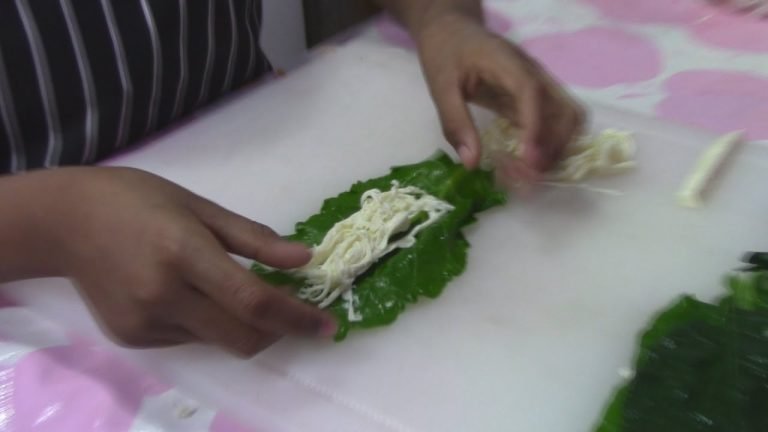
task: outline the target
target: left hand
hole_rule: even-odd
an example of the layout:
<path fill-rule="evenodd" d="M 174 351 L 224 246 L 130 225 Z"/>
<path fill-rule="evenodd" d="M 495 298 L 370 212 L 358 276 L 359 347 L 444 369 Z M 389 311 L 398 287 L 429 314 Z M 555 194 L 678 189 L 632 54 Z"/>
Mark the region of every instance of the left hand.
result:
<path fill-rule="evenodd" d="M 21 235 L 1 237 L 19 239 L 12 253 L 44 269 L 44 276 L 66 276 L 73 280 L 107 333 L 120 344 L 137 347 L 165 346 L 198 341 L 218 345 L 242 356 L 252 356 L 285 335 L 329 337 L 336 333 L 336 321 L 330 313 L 300 301 L 289 293 L 267 284 L 232 259 L 231 252 L 273 267 L 286 269 L 299 267 L 310 261 L 311 253 L 305 245 L 287 242 L 267 227 L 231 212 L 165 179 L 140 170 L 121 168 L 78 167 L 41 170 L 5 179 L 0 186 L 25 198 L 23 205 L 10 206 L 19 213 Z"/>
<path fill-rule="evenodd" d="M 585 120 L 584 110 L 544 69 L 518 47 L 485 29 L 478 20 L 458 15 L 446 15 L 426 24 L 417 35 L 422 67 L 434 101 L 437 107 L 445 136 L 458 153 L 466 167 L 473 168 L 478 165 L 481 155 L 480 139 L 467 106 L 467 102 L 473 102 L 490 109 L 510 120 L 521 129 L 521 137 L 524 148 L 521 167 L 517 171 L 520 176 L 531 178 L 553 166 L 559 159 L 565 146 L 580 132 Z"/>

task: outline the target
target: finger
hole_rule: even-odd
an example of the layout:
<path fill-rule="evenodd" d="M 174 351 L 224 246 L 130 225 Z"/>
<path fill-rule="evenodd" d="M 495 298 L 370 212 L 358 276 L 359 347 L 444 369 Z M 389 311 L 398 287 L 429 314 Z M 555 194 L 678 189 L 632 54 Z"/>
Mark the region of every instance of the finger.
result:
<path fill-rule="evenodd" d="M 273 333 L 267 332 L 248 325 L 225 311 L 219 305 L 199 294 L 191 293 L 178 304 L 182 317 L 181 324 L 192 334 L 204 342 L 216 345 L 236 354 L 247 357 L 253 356 L 279 340 L 280 336 Z"/>
<path fill-rule="evenodd" d="M 228 251 L 252 259 L 269 266 L 281 269 L 286 269 L 299 267 L 307 263 L 311 258 L 311 253 L 307 247 L 301 243 L 289 242 L 280 237 L 269 227 L 236 214 L 225 209 L 212 202 L 196 196 L 193 205 L 193 210 L 203 222 L 214 234 Z"/>
<path fill-rule="evenodd" d="M 543 170 L 545 164 L 543 160 L 541 136 L 542 123 L 543 93 L 542 85 L 538 77 L 525 69 L 521 70 L 520 65 L 510 59 L 498 70 L 505 71 L 519 71 L 515 74 L 505 73 L 493 73 L 493 78 L 503 90 L 510 95 L 515 96 L 515 106 L 514 111 L 517 115 L 516 123 L 520 126 L 520 138 L 523 149 L 521 156 L 524 163 L 534 170 Z"/>
<path fill-rule="evenodd" d="M 521 142 L 523 146 L 522 157 L 523 161 L 530 167 L 537 170 L 544 169 L 543 164 L 540 139 L 541 119 L 541 92 L 538 84 L 531 83 L 527 83 L 525 87 L 521 89 L 518 109 L 521 132 Z"/>
<path fill-rule="evenodd" d="M 181 327 L 176 327 L 162 332 L 151 339 L 149 343 L 143 347 L 147 348 L 175 346 L 200 341 L 197 337 Z"/>
<path fill-rule="evenodd" d="M 532 185 L 536 183 L 539 179 L 539 175 L 536 171 L 532 170 L 519 160 L 511 157 L 503 157 L 496 162 L 496 176 L 498 182 L 503 186 L 510 190 L 516 190 L 521 196 L 525 196 L 529 195 Z"/>
<path fill-rule="evenodd" d="M 561 114 L 555 130 L 555 133 L 552 140 L 547 147 L 547 159 L 549 163 L 547 169 L 559 161 L 565 148 L 576 139 L 581 129 L 582 117 L 578 107 L 573 105 L 569 104 L 567 100 L 559 100 L 563 114 Z"/>
<path fill-rule="evenodd" d="M 440 119 L 445 137 L 456 150 L 465 166 L 471 169 L 476 167 L 479 163 L 481 152 L 479 137 L 458 81 L 446 81 L 442 84 L 436 85 L 433 90 L 433 95 Z"/>
<path fill-rule="evenodd" d="M 548 121 L 546 133 L 542 135 L 540 149 L 542 162 L 541 169 L 549 170 L 560 160 L 566 147 L 574 141 L 581 134 L 585 116 L 582 108 L 572 99 L 557 88 L 546 87 Z"/>
<path fill-rule="evenodd" d="M 496 85 L 492 85 L 487 83 L 484 83 L 477 86 L 475 91 L 472 93 L 471 102 L 485 108 L 510 121 L 514 126 L 519 126 L 516 103 L 516 95 L 510 94 L 507 90 Z"/>
<path fill-rule="evenodd" d="M 539 64 L 534 62 L 533 67 L 540 71 L 538 75 L 542 82 L 542 99 L 547 103 L 541 107 L 545 113 L 549 113 L 550 117 L 556 119 L 556 124 L 550 128 L 548 123 L 546 131 L 542 130 L 540 135 L 549 135 L 541 148 L 545 150 L 543 161 L 545 165 L 544 169 L 548 169 L 560 160 L 563 150 L 581 133 L 587 118 L 585 111 L 560 83 Z M 550 129 L 552 133 L 546 134 Z"/>
<path fill-rule="evenodd" d="M 155 348 L 175 346 L 196 341 L 196 337 L 181 327 L 170 326 L 161 330 L 156 330 L 151 333 L 145 333 L 141 334 L 125 332 L 120 330 L 106 329 L 105 334 L 114 342 L 119 346 L 137 349 Z"/>
<path fill-rule="evenodd" d="M 181 269 L 188 282 L 203 292 L 227 310 L 248 324 L 279 334 L 287 334 L 325 337 L 335 334 L 336 326 L 335 321 L 330 314 L 315 307 L 304 303 L 284 292 L 269 286 L 253 274 L 240 266 L 219 247 L 215 241 L 202 242 L 192 249 L 196 252 L 183 258 Z"/>

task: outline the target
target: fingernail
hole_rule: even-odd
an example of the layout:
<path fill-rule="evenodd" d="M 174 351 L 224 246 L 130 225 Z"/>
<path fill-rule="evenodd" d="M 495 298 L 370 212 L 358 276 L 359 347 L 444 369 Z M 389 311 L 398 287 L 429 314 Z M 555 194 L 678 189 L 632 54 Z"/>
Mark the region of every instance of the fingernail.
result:
<path fill-rule="evenodd" d="M 301 255 L 305 256 L 307 260 L 311 259 L 313 253 L 311 248 L 305 244 L 300 242 L 291 241 L 286 244 L 288 248 L 292 248 L 291 252 L 297 255 Z"/>
<path fill-rule="evenodd" d="M 459 154 L 461 160 L 467 165 L 471 163 L 474 156 L 474 152 L 469 146 L 465 145 L 461 145 L 458 150 L 458 154 Z"/>
<path fill-rule="evenodd" d="M 335 336 L 338 330 L 338 326 L 336 322 L 330 319 L 325 319 L 322 323 L 320 327 L 319 336 L 323 338 L 329 338 Z"/>

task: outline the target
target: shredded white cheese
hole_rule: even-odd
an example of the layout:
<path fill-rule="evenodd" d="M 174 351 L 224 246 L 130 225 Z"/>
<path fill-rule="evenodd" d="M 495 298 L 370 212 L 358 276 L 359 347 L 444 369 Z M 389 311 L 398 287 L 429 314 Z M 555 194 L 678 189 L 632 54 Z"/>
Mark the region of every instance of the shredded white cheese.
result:
<path fill-rule="evenodd" d="M 312 260 L 306 265 L 293 272 L 306 280 L 306 285 L 299 290 L 298 296 L 317 304 L 322 308 L 326 307 L 342 294 L 351 321 L 363 318 L 356 312 L 357 298 L 351 291 L 355 278 L 364 272 L 380 258 L 396 249 L 410 247 L 415 243 L 417 234 L 435 222 L 446 213 L 453 210 L 453 206 L 415 187 L 402 187 L 396 182 L 392 182 L 392 188 L 388 191 L 373 189 L 366 191 L 361 198 L 361 210 L 334 225 L 319 245 L 314 246 Z M 426 214 L 426 220 L 414 225 L 415 219 Z"/>
<path fill-rule="evenodd" d="M 350 288 L 342 293 L 342 298 L 344 301 L 344 306 L 347 310 L 347 318 L 350 322 L 354 322 L 361 321 L 363 317 L 357 310 L 359 302 L 358 298 Z"/>
<path fill-rule="evenodd" d="M 574 143 L 566 148 L 563 158 L 559 163 L 547 176 L 546 181 L 565 182 L 578 182 L 590 177 L 623 173 L 635 167 L 634 157 L 635 147 L 632 135 L 628 132 L 609 129 L 593 136 L 583 136 Z M 493 169 L 493 157 L 500 153 L 519 157 L 523 150 L 518 135 L 518 130 L 506 119 L 498 118 L 484 132 L 482 137 L 483 153 L 480 166 L 485 169 Z"/>
<path fill-rule="evenodd" d="M 743 132 L 737 131 L 721 136 L 702 153 L 697 162 L 693 170 L 683 184 L 678 193 L 678 200 L 681 206 L 693 208 L 700 207 L 703 202 L 703 195 L 717 172 L 724 163 L 735 148 L 739 144 L 743 141 Z"/>
<path fill-rule="evenodd" d="M 622 367 L 618 369 L 618 375 L 622 378 L 626 380 L 629 380 L 635 377 L 635 372 L 632 368 L 628 367 Z"/>

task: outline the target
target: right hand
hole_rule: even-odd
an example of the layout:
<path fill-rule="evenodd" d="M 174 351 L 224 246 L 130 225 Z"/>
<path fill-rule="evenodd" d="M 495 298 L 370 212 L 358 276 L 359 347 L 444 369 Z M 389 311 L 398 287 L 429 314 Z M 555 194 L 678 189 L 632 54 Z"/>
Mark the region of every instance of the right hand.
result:
<path fill-rule="evenodd" d="M 481 158 L 482 148 L 479 136 L 466 103 L 472 102 L 489 109 L 509 120 L 520 129 L 523 152 L 520 160 L 509 160 L 498 173 L 504 174 L 512 180 L 535 181 L 541 173 L 550 169 L 559 161 L 565 148 L 582 131 L 586 116 L 583 108 L 545 69 L 519 47 L 487 30 L 477 19 L 461 15 L 449 14 L 427 24 L 418 32 L 419 48 L 424 74 L 437 108 L 446 138 L 456 149 L 466 167 L 471 169 L 477 166 Z"/>
<path fill-rule="evenodd" d="M 300 267 L 310 260 L 310 251 L 303 245 L 285 241 L 267 227 L 235 214 L 164 179 L 139 170 L 120 168 L 66 168 L 28 175 L 46 176 L 53 190 L 59 190 L 50 199 L 47 226 L 55 226 L 55 233 L 49 235 L 54 253 L 64 276 L 72 278 L 107 332 L 119 343 L 137 347 L 164 346 L 196 341 L 212 343 L 244 356 L 254 355 L 284 335 L 330 337 L 336 332 L 336 323 L 330 314 L 296 299 L 288 293 L 268 285 L 233 260 L 228 251 L 280 269 Z"/>

